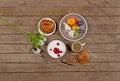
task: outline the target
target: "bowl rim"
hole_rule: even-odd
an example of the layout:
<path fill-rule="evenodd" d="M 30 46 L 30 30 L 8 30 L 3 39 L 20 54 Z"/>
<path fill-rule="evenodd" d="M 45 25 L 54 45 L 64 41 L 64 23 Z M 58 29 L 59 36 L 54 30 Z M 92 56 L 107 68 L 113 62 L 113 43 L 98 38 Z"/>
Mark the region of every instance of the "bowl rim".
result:
<path fill-rule="evenodd" d="M 40 33 L 46 35 L 44 36 L 49 36 L 55 33 L 56 29 L 56 23 L 53 19 L 49 17 L 44 17 L 46 18 L 43 18 L 38 21 L 37 28 L 39 32 Z M 55 27 L 53 31 L 54 32 L 52 32 L 48 34 L 45 33 L 41 31 L 40 26 L 41 21 L 43 20 L 46 19 L 52 21 L 54 23 Z"/>
<path fill-rule="evenodd" d="M 67 14 L 60 20 L 59 27 L 60 34 L 67 40 L 72 41 L 77 41 L 83 38 L 87 33 L 88 29 L 88 25 L 86 20 L 82 15 L 75 13 L 70 13 L 68 14 Z M 84 21 L 86 25 L 86 29 L 84 35 L 81 37 L 77 39 L 70 39 L 65 37 L 62 32 L 61 27 L 60 29 L 63 19 L 66 19 L 64 18 L 71 15 L 76 15 L 82 18 Z"/>

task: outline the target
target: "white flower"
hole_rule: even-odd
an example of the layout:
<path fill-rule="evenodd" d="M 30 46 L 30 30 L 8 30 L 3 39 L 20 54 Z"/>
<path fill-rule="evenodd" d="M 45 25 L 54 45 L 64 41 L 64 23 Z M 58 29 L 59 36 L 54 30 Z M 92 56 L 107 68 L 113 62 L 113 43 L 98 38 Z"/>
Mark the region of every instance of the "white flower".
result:
<path fill-rule="evenodd" d="M 45 42 L 44 40 L 40 40 L 39 43 L 40 46 L 42 46 L 46 43 Z"/>
<path fill-rule="evenodd" d="M 46 36 L 43 40 L 46 42 L 47 41 L 47 37 Z"/>

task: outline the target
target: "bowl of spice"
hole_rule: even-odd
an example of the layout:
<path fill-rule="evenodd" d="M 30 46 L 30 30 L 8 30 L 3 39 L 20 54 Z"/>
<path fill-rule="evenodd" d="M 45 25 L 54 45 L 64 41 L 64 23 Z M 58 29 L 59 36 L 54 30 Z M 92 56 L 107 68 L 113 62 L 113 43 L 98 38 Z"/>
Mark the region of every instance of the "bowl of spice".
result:
<path fill-rule="evenodd" d="M 41 19 L 38 23 L 38 29 L 41 34 L 45 34 L 46 36 L 53 35 L 51 34 L 55 33 L 56 29 L 56 24 L 54 20 L 50 18 L 45 18 Z"/>

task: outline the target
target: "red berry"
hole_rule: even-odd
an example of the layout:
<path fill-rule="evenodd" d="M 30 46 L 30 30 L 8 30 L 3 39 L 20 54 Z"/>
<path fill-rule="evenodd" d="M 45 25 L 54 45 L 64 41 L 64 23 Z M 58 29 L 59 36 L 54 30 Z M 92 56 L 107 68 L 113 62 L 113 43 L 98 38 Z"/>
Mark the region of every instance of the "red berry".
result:
<path fill-rule="evenodd" d="M 60 57 L 59 53 L 57 56 Z"/>
<path fill-rule="evenodd" d="M 59 50 L 60 49 L 55 47 L 53 51 L 55 54 L 58 54 L 63 52 Z"/>
<path fill-rule="evenodd" d="M 57 43 L 57 47 L 58 46 L 61 44 Z"/>
<path fill-rule="evenodd" d="M 52 49 L 49 50 L 52 51 Z"/>

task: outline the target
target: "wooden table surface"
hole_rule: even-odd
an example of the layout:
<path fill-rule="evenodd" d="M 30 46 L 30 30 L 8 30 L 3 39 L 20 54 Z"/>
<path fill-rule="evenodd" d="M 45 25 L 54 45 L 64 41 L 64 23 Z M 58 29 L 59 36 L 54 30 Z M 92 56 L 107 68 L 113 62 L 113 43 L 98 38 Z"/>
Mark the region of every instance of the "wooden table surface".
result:
<path fill-rule="evenodd" d="M 79 42 L 85 42 L 86 44 L 83 48 L 89 51 L 91 55 L 91 59 L 89 63 L 85 64 L 74 63 L 75 66 L 69 66 L 61 63 L 59 59 L 53 59 L 49 56 L 45 50 L 46 46 L 44 48 L 44 54 L 52 63 L 53 64 L 48 64 L 39 56 L 33 54 L 31 50 L 31 46 L 26 37 L 22 35 L 11 29 L 7 26 L 1 22 L 0 23 L 0 81 L 120 81 L 120 0 L 0 0 L 0 17 L 1 17 L 8 21 L 12 24 L 28 32 L 33 33 L 34 33 L 36 29 L 36 25 L 39 20 L 44 17 L 50 17 L 54 19 L 57 23 L 57 27 L 58 27 L 60 19 L 65 15 L 72 12 L 80 14 L 84 16 L 88 23 L 89 27 L 87 35 Z M 48 43 L 52 40 L 56 39 L 60 39 L 61 40 L 68 45 L 69 45 L 73 43 L 66 40 L 60 35 L 59 30 L 58 28 L 56 32 L 56 33 L 48 38 Z M 68 56 L 73 54 L 75 54 L 70 51 L 67 51 L 66 55 Z"/>

